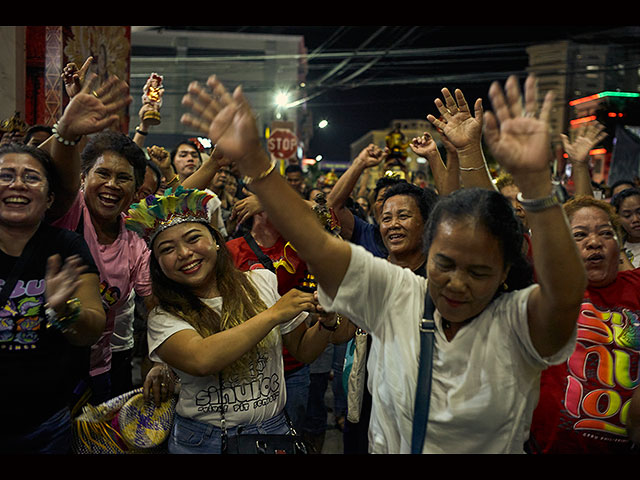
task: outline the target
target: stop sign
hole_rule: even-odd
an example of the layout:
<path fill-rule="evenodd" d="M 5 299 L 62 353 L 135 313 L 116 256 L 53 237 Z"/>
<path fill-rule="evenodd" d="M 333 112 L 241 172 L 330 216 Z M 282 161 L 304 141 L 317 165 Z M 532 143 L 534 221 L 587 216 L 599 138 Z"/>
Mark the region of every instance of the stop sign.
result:
<path fill-rule="evenodd" d="M 296 136 L 292 131 L 284 129 L 276 129 L 271 134 L 267 142 L 268 151 L 277 158 L 283 159 L 287 159 L 293 156 L 296 152 L 298 145 L 298 141 Z"/>

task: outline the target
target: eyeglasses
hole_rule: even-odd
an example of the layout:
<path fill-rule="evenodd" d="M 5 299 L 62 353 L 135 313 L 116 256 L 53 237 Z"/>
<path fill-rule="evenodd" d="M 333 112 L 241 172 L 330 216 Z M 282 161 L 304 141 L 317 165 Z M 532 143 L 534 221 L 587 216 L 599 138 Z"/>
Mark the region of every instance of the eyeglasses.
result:
<path fill-rule="evenodd" d="M 41 175 L 35 172 L 25 171 L 19 176 L 22 183 L 28 186 L 33 187 L 39 186 L 45 183 L 45 179 Z M 15 172 L 11 171 L 3 170 L 0 173 L 0 185 L 7 186 L 11 185 L 15 182 L 18 177 Z"/>

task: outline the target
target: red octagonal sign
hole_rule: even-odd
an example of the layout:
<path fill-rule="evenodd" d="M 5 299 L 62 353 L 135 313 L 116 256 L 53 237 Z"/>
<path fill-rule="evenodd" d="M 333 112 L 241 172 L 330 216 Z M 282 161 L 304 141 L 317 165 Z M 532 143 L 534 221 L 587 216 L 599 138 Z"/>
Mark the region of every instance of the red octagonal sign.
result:
<path fill-rule="evenodd" d="M 296 153 L 298 142 L 296 135 L 292 131 L 285 129 L 276 129 L 271 134 L 267 142 L 268 151 L 276 157 L 282 159 L 287 159 L 291 157 Z"/>

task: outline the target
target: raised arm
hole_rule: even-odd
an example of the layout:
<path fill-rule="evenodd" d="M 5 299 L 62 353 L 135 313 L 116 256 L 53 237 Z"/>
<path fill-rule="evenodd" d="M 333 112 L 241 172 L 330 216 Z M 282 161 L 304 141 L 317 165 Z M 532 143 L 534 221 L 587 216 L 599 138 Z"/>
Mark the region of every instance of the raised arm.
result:
<path fill-rule="evenodd" d="M 333 209 L 340 223 L 341 229 L 341 235 L 344 239 L 351 240 L 354 224 L 353 213 L 346 207 L 347 201 L 361 176 L 367 170 L 380 164 L 387 157 L 384 151 L 372 143 L 362 150 L 346 171 L 340 177 L 327 197 L 327 206 Z"/>
<path fill-rule="evenodd" d="M 207 160 L 205 160 L 199 168 L 182 182 L 183 187 L 190 188 L 204 189 L 208 187 L 215 175 L 222 165 L 227 165 L 231 163 L 228 161 L 224 161 L 224 158 L 220 148 L 216 147 Z"/>
<path fill-rule="evenodd" d="M 592 122 L 579 128 L 570 139 L 568 135 L 562 134 L 561 137 L 564 149 L 572 166 L 572 173 L 575 189 L 575 195 L 583 195 L 594 196 L 589 168 L 589 152 L 607 136 L 603 125 L 598 122 Z"/>
<path fill-rule="evenodd" d="M 477 187 L 495 189 L 487 167 L 482 146 L 483 113 L 482 100 L 478 98 L 474 105 L 474 117 L 461 90 L 455 89 L 455 100 L 447 88 L 443 88 L 442 92 L 445 102 L 437 98 L 434 102 L 441 115 L 439 119 L 430 114 L 426 117 L 436 128 L 440 129 L 456 149 L 458 154 L 461 182 L 464 187 Z"/>
<path fill-rule="evenodd" d="M 445 164 L 441 156 L 435 141 L 428 132 L 424 132 L 423 136 L 414 138 L 410 144 L 410 148 L 417 154 L 427 159 L 429 165 L 433 175 L 437 191 L 440 195 L 445 196 L 460 188 L 460 177 L 458 167 L 458 161 L 457 152 L 454 151 L 454 155 L 449 155 L 447 164 Z"/>
<path fill-rule="evenodd" d="M 291 188 L 283 177 L 274 172 L 275 166 L 271 161 L 261 142 L 254 115 L 239 86 L 231 95 L 213 75 L 208 79 L 207 84 L 214 96 L 197 83 L 191 83 L 182 103 L 191 109 L 191 113 L 183 115 L 182 123 L 205 132 L 212 142 L 220 146 L 226 157 L 235 163 L 242 175 L 253 179 L 249 187 L 258 197 L 271 222 L 278 231 L 293 244 L 302 260 L 307 264 L 329 296 L 333 297 L 345 274 L 350 260 L 350 247 L 346 242 L 333 236 L 323 228 L 309 205 Z"/>
<path fill-rule="evenodd" d="M 148 120 L 145 120 L 145 113 L 153 109 L 153 107 L 148 104 L 143 104 L 140 109 L 138 114 L 140 121 L 138 125 L 135 130 L 133 141 L 143 150 L 146 140 L 146 138 L 149 132 L 152 125 Z"/>
<path fill-rule="evenodd" d="M 146 148 L 147 153 L 150 159 L 156 164 L 160 171 L 163 178 L 163 184 L 165 188 L 173 187 L 174 188 L 180 184 L 179 177 L 176 173 L 170 158 L 170 153 L 163 147 L 154 145 Z"/>
<path fill-rule="evenodd" d="M 119 120 L 118 112 L 131 102 L 131 98 L 128 94 L 129 89 L 126 83 L 113 76 L 100 86 L 93 88 L 98 77 L 94 74 L 89 77 L 80 91 L 73 97 L 55 126 L 54 134 L 38 147 L 49 152 L 52 157 L 54 174 L 55 201 L 53 206 L 48 213 L 48 219 L 53 220 L 63 215 L 74 201 L 80 186 L 81 159 L 80 161 L 81 140 L 84 136 L 98 132 L 116 124 Z"/>
<path fill-rule="evenodd" d="M 542 356 L 550 356 L 567 344 L 576 325 L 579 309 L 586 286 L 586 273 L 561 204 L 552 201 L 550 128 L 548 124 L 553 98 L 551 91 L 546 95 L 538 117 L 537 90 L 536 79 L 532 76 L 528 77 L 525 83 L 524 105 L 517 78 L 511 75 L 506 82 L 505 91 L 495 82 L 491 85 L 489 93 L 494 111 L 485 113 L 485 137 L 492 154 L 512 176 L 521 191 L 521 202 L 526 210 L 528 222 L 532 233 L 533 255 L 539 287 L 531 293 L 528 305 L 528 320 L 533 345 Z M 550 199 L 551 205 L 537 208 L 529 202 L 542 199 Z"/>

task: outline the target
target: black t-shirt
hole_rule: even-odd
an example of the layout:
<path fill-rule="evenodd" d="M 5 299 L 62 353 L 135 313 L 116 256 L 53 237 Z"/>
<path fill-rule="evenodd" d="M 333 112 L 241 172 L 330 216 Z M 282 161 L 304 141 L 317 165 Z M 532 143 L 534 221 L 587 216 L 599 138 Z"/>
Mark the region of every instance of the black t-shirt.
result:
<path fill-rule="evenodd" d="M 43 305 L 45 301 L 45 274 L 48 257 L 57 253 L 64 259 L 74 254 L 80 255 L 88 267 L 86 273 L 99 273 L 84 238 L 77 233 L 43 224 L 29 242 L 37 242 L 34 252 L 24 268 L 5 306 L 0 311 L 0 380 L 2 387 L 0 398 L 0 413 L 3 417 L 3 424 L 0 435 L 32 430 L 68 404 L 72 391 L 82 372 L 88 372 L 88 355 L 86 365 L 78 363 L 87 349 L 72 346 L 56 328 L 46 328 Z M 0 250 L 0 286 L 4 284 L 18 258 L 10 256 Z"/>

